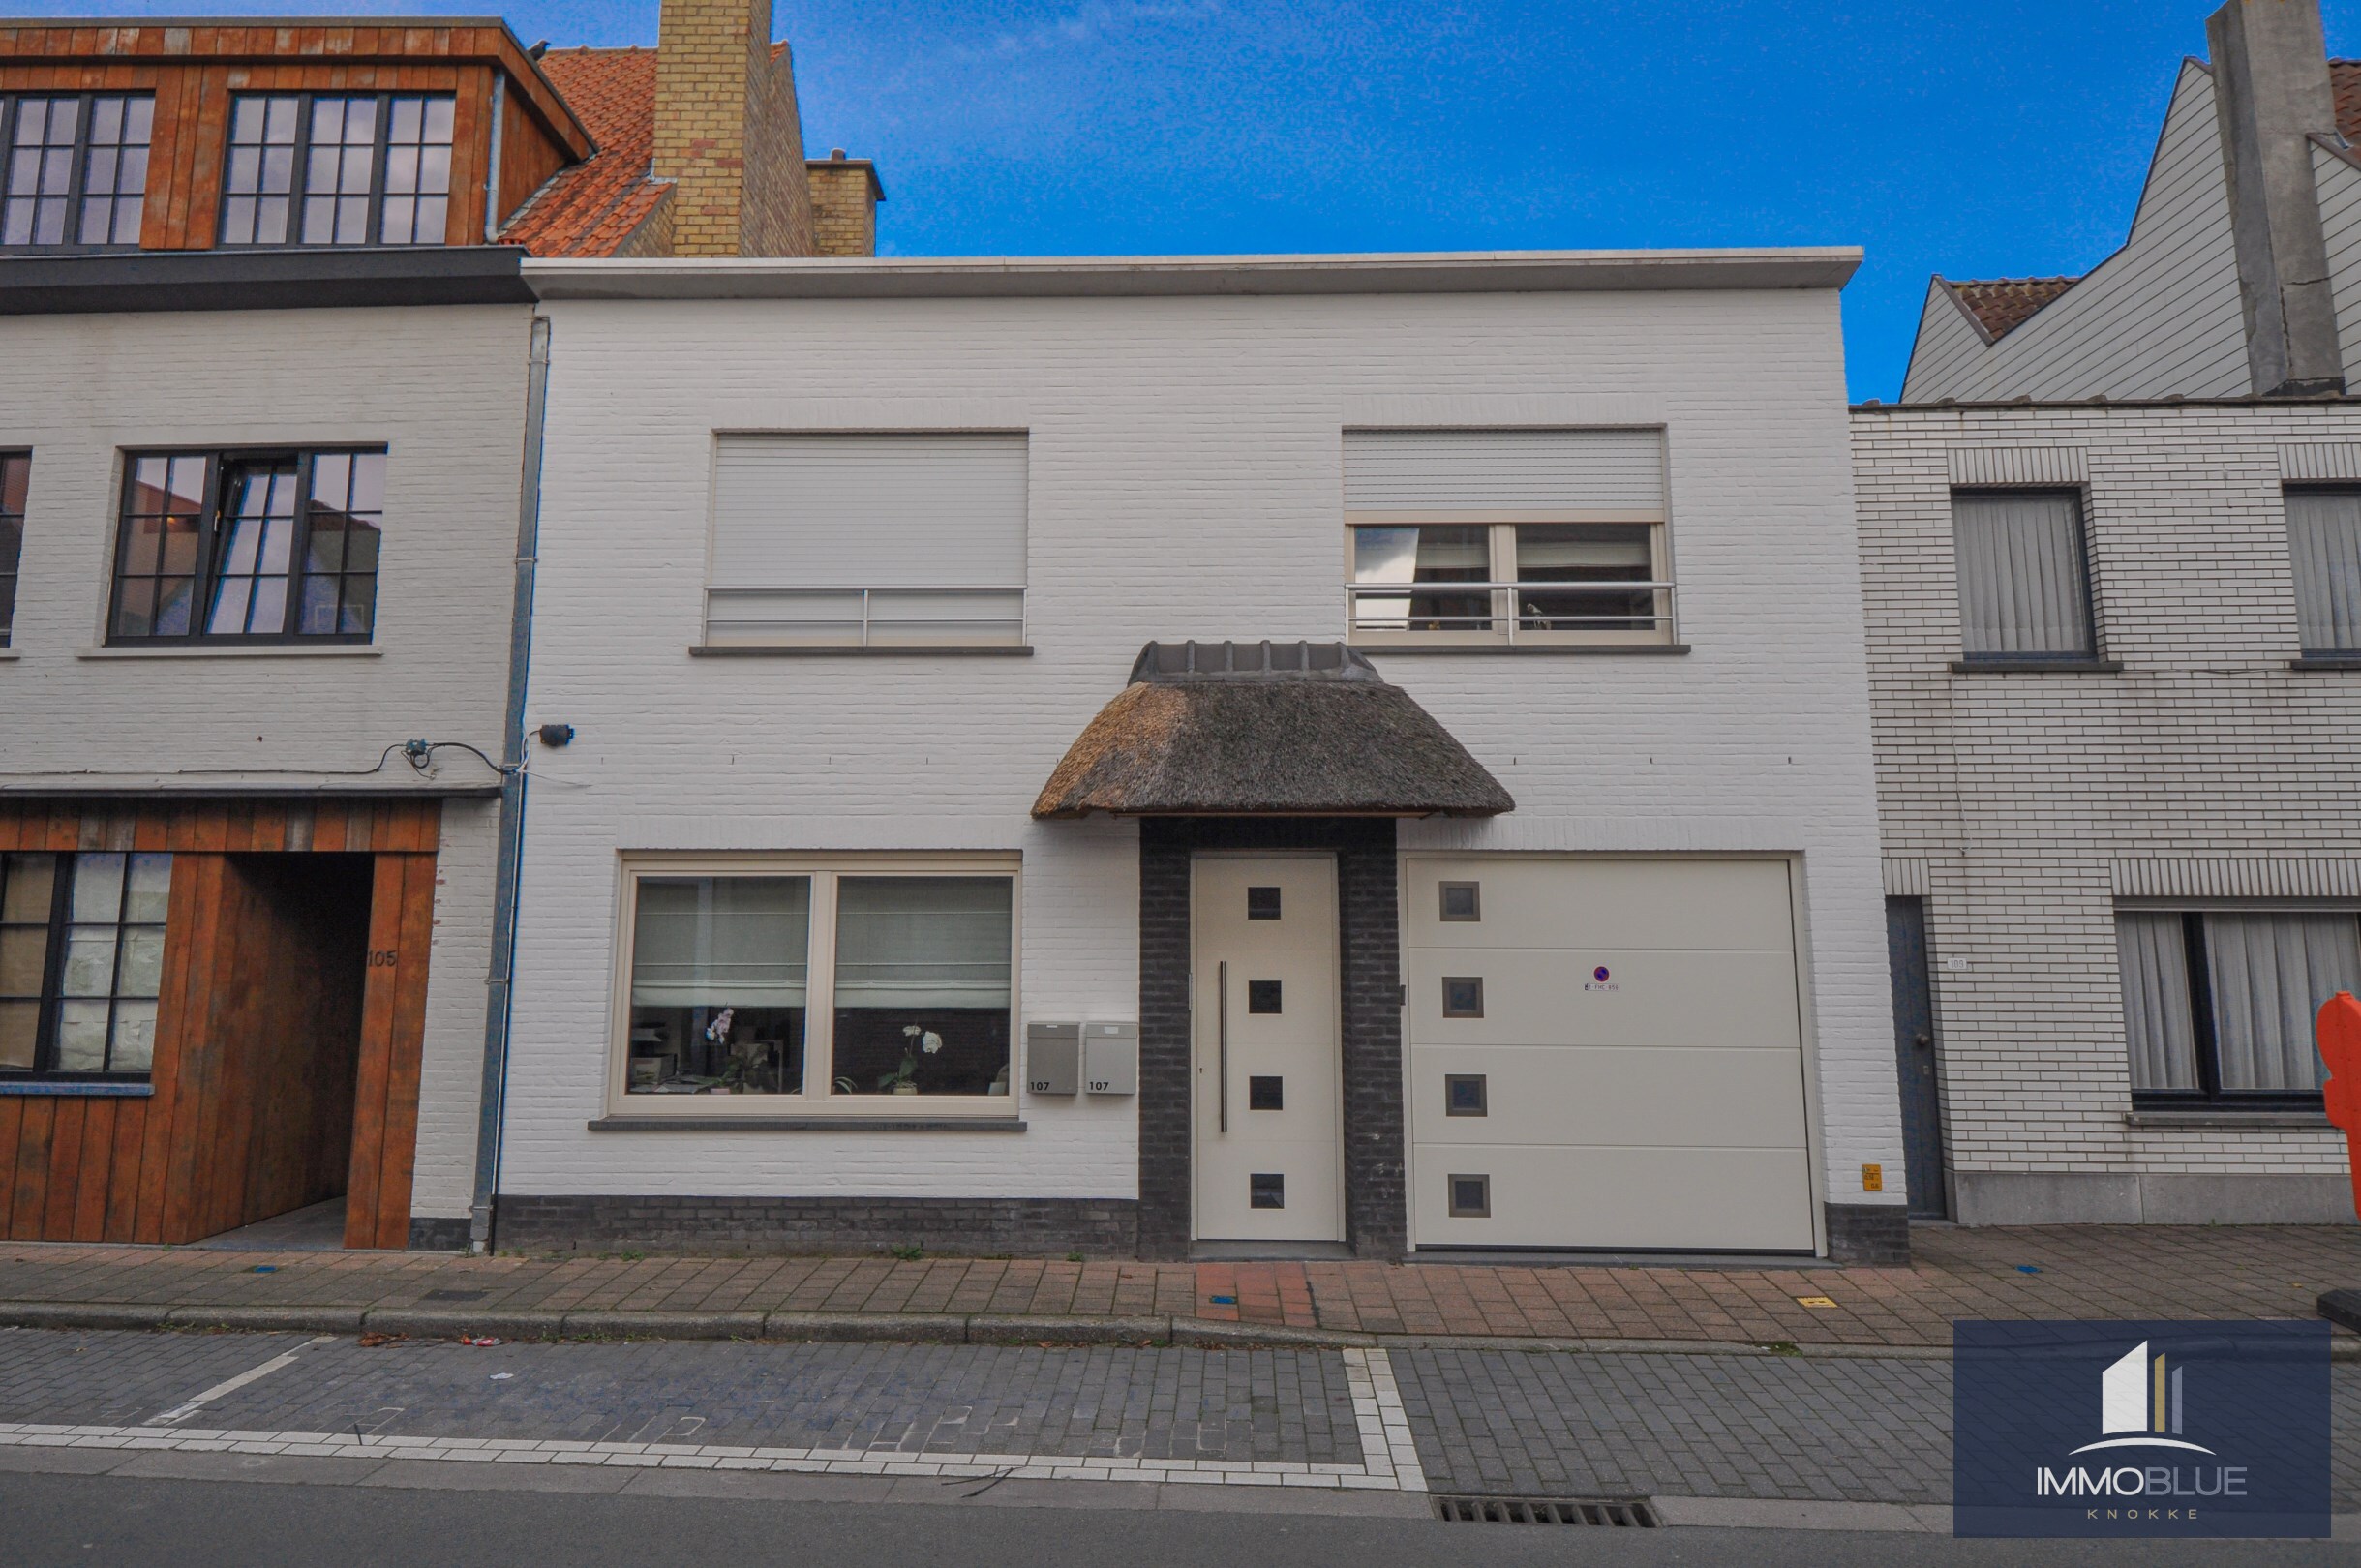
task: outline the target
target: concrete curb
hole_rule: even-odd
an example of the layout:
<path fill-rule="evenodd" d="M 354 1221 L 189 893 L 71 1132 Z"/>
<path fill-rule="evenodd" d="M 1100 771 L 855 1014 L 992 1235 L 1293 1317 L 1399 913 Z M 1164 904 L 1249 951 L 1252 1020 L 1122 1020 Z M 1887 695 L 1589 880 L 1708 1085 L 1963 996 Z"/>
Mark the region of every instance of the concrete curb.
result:
<path fill-rule="evenodd" d="M 634 1339 L 687 1341 L 763 1340 L 835 1342 L 1152 1344 L 1215 1349 L 1265 1346 L 1771 1357 L 1916 1361 L 1950 1360 L 1950 1346 L 1762 1342 L 1694 1340 L 1383 1334 L 1160 1315 L 1135 1316 L 923 1313 L 474 1308 L 437 1305 L 348 1306 L 182 1305 L 99 1302 L 0 1302 L 0 1328 L 276 1331 L 318 1334 L 391 1333 L 426 1338 L 495 1336 L 505 1340 Z M 2361 1362 L 2361 1338 L 2342 1334 L 2331 1342 L 2332 1360 Z"/>

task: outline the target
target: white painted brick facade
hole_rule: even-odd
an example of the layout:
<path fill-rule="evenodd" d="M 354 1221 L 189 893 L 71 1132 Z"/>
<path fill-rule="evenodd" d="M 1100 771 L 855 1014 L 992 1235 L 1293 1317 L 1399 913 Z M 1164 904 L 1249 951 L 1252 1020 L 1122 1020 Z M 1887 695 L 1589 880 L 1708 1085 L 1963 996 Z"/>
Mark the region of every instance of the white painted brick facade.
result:
<path fill-rule="evenodd" d="M 1071 739 L 1118 689 L 1144 640 L 1343 636 L 1342 431 L 1346 426 L 1656 423 L 1669 427 L 1672 540 L 1686 656 L 1372 654 L 1516 794 L 1518 810 L 1493 822 L 1406 824 L 1404 848 L 1783 852 L 1801 858 L 1821 1169 L 1832 1202 L 1899 1202 L 1901 1172 L 1835 292 L 1831 289 L 1306 297 L 557 302 L 530 722 L 577 725 L 570 747 L 535 752 L 528 825 L 503 1192 L 580 1193 L 1134 1196 L 1137 1113 L 1131 1100 L 1019 1098 L 1024 1134 L 882 1131 L 590 1133 L 604 1106 L 621 852 L 638 849 L 1000 849 L 1024 855 L 1019 1012 L 1029 1017 L 1135 1017 L 1138 1009 L 1136 828 L 1124 822 L 1033 823 L 1029 804 Z M 1030 432 L 1028 659 L 907 656 L 697 659 L 714 431 L 1019 428 Z M 1862 1163 L 1885 1166 L 1887 1191 L 1862 1193 Z"/>
<path fill-rule="evenodd" d="M 1981 1175 L 2337 1177 L 2346 1154 L 2336 1131 L 2134 1128 L 2112 908 L 2122 896 L 2345 897 L 2361 890 L 2360 675 L 2291 671 L 2299 648 L 2282 496 L 2282 447 L 2338 449 L 2290 452 L 2290 469 L 2327 472 L 2361 433 L 2361 406 L 2252 404 L 1857 409 L 1853 423 L 1883 830 L 1891 891 L 1926 893 L 1951 1164 L 1967 1188 Z M 2048 467 L 2080 463 L 2099 638 L 2117 674 L 1952 673 L 1960 646 L 1949 487 L 2037 447 Z M 2127 1218 L 2121 1210 L 2052 1218 Z"/>
<path fill-rule="evenodd" d="M 406 738 L 462 740 L 499 756 L 523 431 L 529 308 L 486 307 L 12 317 L 0 322 L 0 356 L 19 371 L 0 386 L 0 448 L 34 451 L 13 647 L 0 655 L 0 789 L 55 794 L 128 788 L 235 796 L 252 787 L 388 792 L 422 786 L 398 755 L 378 778 L 350 777 Z M 389 446 L 379 620 L 366 655 L 308 648 L 261 657 L 223 648 L 101 656 L 125 449 L 366 443 Z M 428 1003 L 413 1214 L 464 1217 L 471 1191 L 491 914 L 497 802 L 456 799 L 445 808 Z M 441 784 L 498 782 L 464 753 L 441 753 Z"/>

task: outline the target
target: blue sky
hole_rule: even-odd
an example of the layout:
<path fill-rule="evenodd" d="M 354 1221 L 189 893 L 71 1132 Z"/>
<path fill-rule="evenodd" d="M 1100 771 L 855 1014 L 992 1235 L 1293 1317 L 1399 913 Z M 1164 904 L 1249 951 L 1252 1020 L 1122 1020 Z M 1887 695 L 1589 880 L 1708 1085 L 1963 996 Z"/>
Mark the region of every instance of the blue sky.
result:
<path fill-rule="evenodd" d="M 1869 254 L 1844 303 L 1852 391 L 1858 399 L 1896 392 L 1929 272 L 1964 277 L 2081 272 L 2120 244 L 2180 57 L 2204 52 L 2203 18 L 2219 0 L 1982 0 L 1977 4 L 1781 4 L 1764 0 L 776 0 L 774 32 L 795 42 L 807 144 L 876 158 L 891 199 L 881 211 L 881 249 L 896 254 L 1204 253 L 1852 243 Z M 655 0 L 534 3 L 503 8 L 526 43 L 652 44 Z M 223 6 L 234 14 L 484 14 L 491 4 L 286 2 Z M 192 15 L 200 5 L 15 4 L 16 15 Z M 2361 0 L 2326 0 L 2329 45 L 2361 51 Z"/>

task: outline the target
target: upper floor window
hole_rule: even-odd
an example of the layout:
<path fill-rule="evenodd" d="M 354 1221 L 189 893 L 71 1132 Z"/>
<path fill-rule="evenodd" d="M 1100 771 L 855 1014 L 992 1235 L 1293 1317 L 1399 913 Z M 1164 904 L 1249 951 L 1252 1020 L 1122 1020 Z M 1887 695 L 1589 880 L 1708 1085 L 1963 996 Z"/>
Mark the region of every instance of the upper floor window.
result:
<path fill-rule="evenodd" d="M 1589 430 L 1351 431 L 1344 436 L 1348 625 L 1355 642 L 1414 646 L 1498 647 L 1561 644 L 1664 644 L 1673 637 L 1673 592 L 1667 541 L 1663 433 L 1652 429 Z"/>
<path fill-rule="evenodd" d="M 11 642 L 30 466 L 29 454 L 0 454 L 0 648 L 7 648 Z"/>
<path fill-rule="evenodd" d="M 2354 914 L 2296 910 L 2176 911 L 2123 911 L 2116 916 L 2133 1095 L 2155 1103 L 2194 1101 L 2316 1106 L 2325 1073 L 2314 1042 L 2318 1008 L 2339 990 L 2361 991 L 2361 928 Z"/>
<path fill-rule="evenodd" d="M 1957 583 L 1964 658 L 1996 662 L 2093 658 L 2095 649 L 2080 503 L 2075 492 L 1955 492 L 1952 500 Z"/>
<path fill-rule="evenodd" d="M 172 859 L 164 853 L 0 854 L 0 1076 L 28 1073 L 82 1075 L 146 1074 L 152 1065 Z"/>
<path fill-rule="evenodd" d="M 2302 652 L 2347 654 L 2361 651 L 2361 491 L 2289 490 L 2285 497 L 2286 521 Z"/>
<path fill-rule="evenodd" d="M 325 452 L 135 454 L 128 458 L 109 640 L 118 643 L 233 639 L 311 638 L 367 643 L 375 625 L 385 456 L 380 450 Z"/>
<path fill-rule="evenodd" d="M 918 648 L 1020 648 L 1025 641 L 1027 444 L 1023 434 L 727 435 L 719 439 L 706 628 L 707 647 Z"/>
<path fill-rule="evenodd" d="M 0 247 L 131 247 L 139 243 L 153 110 L 153 97 L 141 95 L 65 95 L 0 98 L 0 149 L 5 149 L 5 181 L 0 183 Z"/>
<path fill-rule="evenodd" d="M 231 103 L 221 242 L 231 246 L 294 244 L 323 246 L 442 244 L 447 231 L 455 100 L 446 96 L 377 95 L 241 95 Z"/>

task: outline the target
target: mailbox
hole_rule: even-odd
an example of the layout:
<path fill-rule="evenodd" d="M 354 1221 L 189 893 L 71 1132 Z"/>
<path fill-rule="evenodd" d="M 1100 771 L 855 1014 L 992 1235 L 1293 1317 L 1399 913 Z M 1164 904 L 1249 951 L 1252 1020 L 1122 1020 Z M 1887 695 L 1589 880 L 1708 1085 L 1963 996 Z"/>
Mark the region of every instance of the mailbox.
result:
<path fill-rule="evenodd" d="M 1088 1094 L 1132 1095 L 1137 1092 L 1138 1063 L 1138 1024 L 1132 1022 L 1094 1022 L 1083 1025 L 1083 1084 Z"/>
<path fill-rule="evenodd" d="M 1031 1095 L 1074 1096 L 1079 1091 L 1082 1026 L 1077 1023 L 1028 1021 L 1025 1032 L 1025 1084 Z"/>

